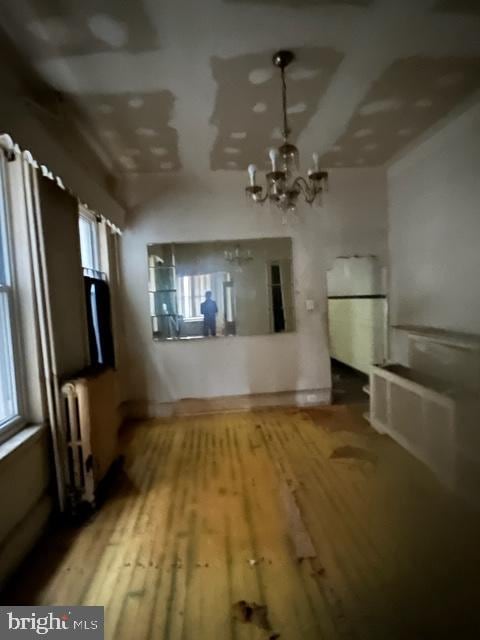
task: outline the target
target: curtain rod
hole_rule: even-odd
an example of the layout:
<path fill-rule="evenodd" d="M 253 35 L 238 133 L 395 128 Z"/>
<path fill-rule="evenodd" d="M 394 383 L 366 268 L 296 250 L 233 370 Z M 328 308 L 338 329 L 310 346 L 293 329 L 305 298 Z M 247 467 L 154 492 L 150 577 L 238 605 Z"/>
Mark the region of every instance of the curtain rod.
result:
<path fill-rule="evenodd" d="M 71 189 L 66 187 L 60 177 L 55 175 L 44 165 L 40 165 L 33 157 L 30 151 L 20 149 L 19 145 L 15 143 L 9 134 L 0 134 L 0 147 L 3 151 L 7 161 L 11 162 L 15 160 L 17 156 L 21 156 L 28 162 L 42 173 L 43 176 L 48 178 L 55 182 L 59 187 L 67 192 L 77 200 L 79 206 L 84 207 L 98 219 L 104 222 L 118 235 L 122 235 L 121 229 L 103 215 L 93 210 L 76 195 Z"/>

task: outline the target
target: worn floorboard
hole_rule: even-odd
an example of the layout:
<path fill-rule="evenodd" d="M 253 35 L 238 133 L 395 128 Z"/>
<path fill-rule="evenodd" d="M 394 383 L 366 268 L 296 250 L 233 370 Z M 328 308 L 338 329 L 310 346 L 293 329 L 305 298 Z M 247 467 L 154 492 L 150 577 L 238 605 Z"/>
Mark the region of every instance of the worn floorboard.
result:
<path fill-rule="evenodd" d="M 108 639 L 119 640 L 253 640 L 279 637 L 283 640 L 430 638 L 476 638 L 476 612 L 480 595 L 478 535 L 480 530 L 476 517 L 440 487 L 430 473 L 387 437 L 377 435 L 364 423 L 355 407 L 336 406 L 311 411 L 275 409 L 150 421 L 133 425 L 123 433 L 125 465 L 105 503 L 95 516 L 83 527 L 57 530 L 43 540 L 4 592 L 1 602 L 28 604 L 104 604 Z"/>

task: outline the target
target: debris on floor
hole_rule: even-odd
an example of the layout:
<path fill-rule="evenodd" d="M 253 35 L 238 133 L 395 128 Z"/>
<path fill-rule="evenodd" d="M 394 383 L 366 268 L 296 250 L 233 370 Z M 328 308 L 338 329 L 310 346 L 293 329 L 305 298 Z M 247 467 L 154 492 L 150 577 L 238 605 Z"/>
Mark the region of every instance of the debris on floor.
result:
<path fill-rule="evenodd" d="M 345 446 L 340 446 L 334 449 L 330 455 L 330 459 L 352 459 L 366 461 L 376 465 L 377 459 L 377 455 L 371 451 L 359 447 L 348 445 L 343 445 Z"/>
<path fill-rule="evenodd" d="M 313 571 L 311 575 L 313 577 L 321 576 L 325 576 L 326 572 L 325 568 L 322 566 L 320 566 Z"/>
<path fill-rule="evenodd" d="M 262 558 L 256 559 L 249 559 L 248 562 L 251 567 L 257 565 L 264 560 L 263 556 Z"/>
<path fill-rule="evenodd" d="M 292 542 L 295 552 L 296 558 L 300 561 L 307 558 L 316 558 L 316 552 L 311 538 L 303 520 L 297 501 L 295 491 L 287 483 L 283 483 L 280 489 L 280 495 L 284 508 L 287 520 L 289 536 Z"/>
<path fill-rule="evenodd" d="M 261 605 L 254 602 L 248 602 L 244 600 L 240 600 L 233 605 L 232 608 L 233 617 L 240 622 L 253 624 L 259 628 L 267 631 L 271 631 L 271 627 L 268 616 L 268 609 L 266 605 Z"/>

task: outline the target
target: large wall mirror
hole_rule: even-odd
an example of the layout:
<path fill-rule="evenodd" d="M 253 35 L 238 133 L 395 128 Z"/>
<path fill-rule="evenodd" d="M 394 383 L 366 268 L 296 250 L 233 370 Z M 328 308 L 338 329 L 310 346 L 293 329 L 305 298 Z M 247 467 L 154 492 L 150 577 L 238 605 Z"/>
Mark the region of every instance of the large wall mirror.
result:
<path fill-rule="evenodd" d="M 154 340 L 184 340 L 279 333 L 295 331 L 292 264 L 292 247 L 291 238 L 270 238 L 249 240 L 164 244 L 148 244 L 149 296 L 152 331 Z"/>

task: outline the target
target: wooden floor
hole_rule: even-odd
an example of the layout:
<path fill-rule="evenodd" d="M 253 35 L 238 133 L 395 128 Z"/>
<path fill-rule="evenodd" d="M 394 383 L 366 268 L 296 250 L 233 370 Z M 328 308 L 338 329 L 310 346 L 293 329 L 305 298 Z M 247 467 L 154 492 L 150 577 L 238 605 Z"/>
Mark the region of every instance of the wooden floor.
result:
<path fill-rule="evenodd" d="M 445 493 L 427 471 L 387 437 L 375 434 L 362 420 L 356 407 L 339 406 L 307 411 L 279 409 L 152 421 L 135 424 L 122 434 L 126 462 L 108 500 L 86 526 L 57 531 L 42 542 L 3 594 L 2 602 L 13 604 L 104 604 L 108 639 L 205 640 L 359 638 L 370 639 L 477 638 L 472 631 L 480 596 L 479 527 L 473 515 Z"/>

